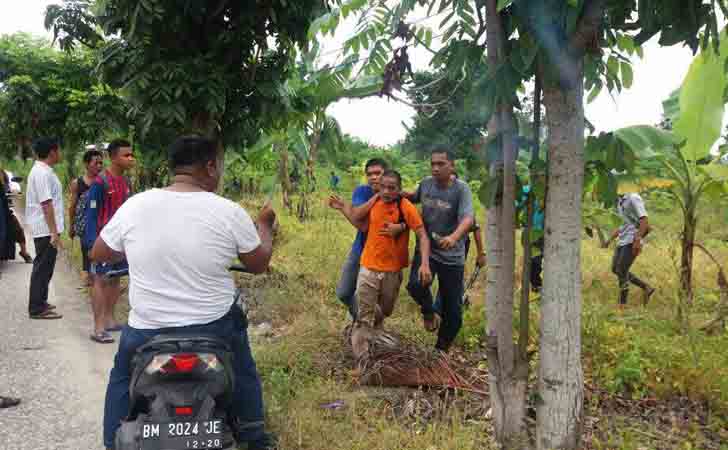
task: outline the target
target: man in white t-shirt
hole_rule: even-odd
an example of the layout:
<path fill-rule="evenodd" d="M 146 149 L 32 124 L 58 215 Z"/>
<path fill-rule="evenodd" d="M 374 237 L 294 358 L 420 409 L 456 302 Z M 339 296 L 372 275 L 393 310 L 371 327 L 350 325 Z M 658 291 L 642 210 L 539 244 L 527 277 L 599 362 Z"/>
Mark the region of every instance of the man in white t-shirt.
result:
<path fill-rule="evenodd" d="M 640 195 L 635 192 L 618 196 L 617 205 L 617 213 L 623 219 L 623 224 L 615 230 L 605 247 L 609 246 L 614 239 L 618 240 L 612 263 L 612 271 L 618 278 L 620 291 L 618 307 L 622 311 L 627 303 L 630 282 L 643 290 L 643 305 L 647 305 L 650 298 L 656 290 L 631 272 L 631 268 L 636 259 L 641 254 L 643 244 L 642 240 L 649 232 L 650 228 L 647 211 Z"/>
<path fill-rule="evenodd" d="M 29 301 L 29 315 L 31 319 L 58 319 L 63 317 L 55 311 L 55 306 L 48 303 L 49 285 L 53 275 L 58 251 L 61 246 L 60 234 L 64 231 L 64 215 L 62 186 L 52 167 L 61 161 L 61 149 L 57 140 L 50 138 L 44 138 L 36 141 L 33 146 L 37 159 L 28 176 L 27 185 L 25 218 L 33 240 L 36 254 L 31 275 Z"/>
<path fill-rule="evenodd" d="M 125 257 L 129 265 L 129 300 L 131 309 L 127 326 L 123 329 L 107 392 L 104 419 L 104 444 L 111 450 L 114 445 L 114 436 L 121 420 L 128 412 L 131 359 L 136 349 L 161 332 L 208 333 L 216 335 L 229 342 L 234 351 L 235 389 L 233 403 L 234 431 L 237 442 L 248 442 L 248 449 L 266 449 L 272 446 L 270 436 L 265 433 L 261 385 L 251 353 L 242 313 L 234 302 L 234 281 L 227 268 L 238 257 L 250 272 L 261 273 L 267 269 L 272 253 L 272 227 L 276 215 L 267 205 L 260 213 L 256 224 L 241 206 L 215 194 L 222 174 L 221 165 L 222 157 L 213 141 L 195 135 L 177 139 L 169 148 L 170 168 L 174 174 L 172 185 L 163 189 L 155 189 L 135 195 L 125 202 L 102 230 L 90 253 L 91 260 L 98 262 L 115 262 Z"/>

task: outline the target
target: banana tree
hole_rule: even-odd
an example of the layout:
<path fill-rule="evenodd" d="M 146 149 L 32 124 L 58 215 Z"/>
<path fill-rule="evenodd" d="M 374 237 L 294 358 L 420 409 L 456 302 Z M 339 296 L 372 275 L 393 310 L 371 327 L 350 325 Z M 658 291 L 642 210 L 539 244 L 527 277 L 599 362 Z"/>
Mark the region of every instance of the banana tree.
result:
<path fill-rule="evenodd" d="M 663 103 L 665 117 L 674 125 L 671 132 L 648 126 L 629 127 L 601 135 L 590 143 L 589 152 L 599 153 L 612 160 L 619 169 L 629 170 L 639 166 L 641 162 L 656 160 L 660 162 L 662 176 L 668 176 L 674 183 L 667 191 L 680 208 L 683 216 L 680 265 L 680 299 L 677 310 L 677 319 L 684 328 L 687 324 L 687 313 L 693 301 L 692 266 L 698 220 L 697 209 L 700 201 L 718 199 L 728 193 L 728 168 L 717 163 L 717 158 L 711 154 L 711 149 L 720 137 L 725 104 L 724 92 L 728 83 L 724 69 L 728 50 L 728 39 L 723 31 L 718 49 L 708 47 L 694 59 L 680 89 Z M 700 164 L 708 159 L 709 164 Z"/>
<path fill-rule="evenodd" d="M 339 124 L 326 113 L 329 106 L 339 100 L 361 98 L 377 94 L 381 89 L 381 77 L 373 76 L 365 76 L 351 80 L 352 71 L 356 63 L 356 57 L 346 58 L 343 63 L 333 66 L 325 65 L 319 68 L 319 47 L 315 41 L 311 47 L 302 52 L 300 59 L 292 63 L 294 67 L 289 77 L 280 89 L 287 107 L 287 114 L 269 129 L 257 145 L 273 146 L 280 155 L 279 159 L 280 165 L 279 176 L 286 205 L 292 208 L 289 173 L 289 169 L 296 164 L 304 169 L 306 179 L 302 186 L 301 195 L 298 207 L 298 216 L 303 221 L 308 215 L 308 194 L 315 188 L 315 163 L 322 148 L 332 152 L 338 147 L 343 146 Z"/>

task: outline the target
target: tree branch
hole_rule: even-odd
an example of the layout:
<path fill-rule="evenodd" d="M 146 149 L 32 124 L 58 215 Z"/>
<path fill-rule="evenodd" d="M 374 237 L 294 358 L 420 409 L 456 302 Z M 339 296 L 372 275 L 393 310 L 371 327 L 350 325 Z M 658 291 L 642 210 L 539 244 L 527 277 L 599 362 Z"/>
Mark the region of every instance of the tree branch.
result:
<path fill-rule="evenodd" d="M 603 16 L 605 0 L 587 0 L 584 6 L 583 14 L 571 39 L 569 45 L 570 49 L 576 52 L 580 55 L 584 53 L 588 45 L 591 43 L 598 32 L 603 20 Z"/>
<path fill-rule="evenodd" d="M 477 42 L 486 30 L 486 23 L 483 15 L 481 9 L 484 5 L 484 1 L 483 4 L 476 0 L 475 9 L 477 14 L 479 25 L 476 35 L 475 42 Z"/>

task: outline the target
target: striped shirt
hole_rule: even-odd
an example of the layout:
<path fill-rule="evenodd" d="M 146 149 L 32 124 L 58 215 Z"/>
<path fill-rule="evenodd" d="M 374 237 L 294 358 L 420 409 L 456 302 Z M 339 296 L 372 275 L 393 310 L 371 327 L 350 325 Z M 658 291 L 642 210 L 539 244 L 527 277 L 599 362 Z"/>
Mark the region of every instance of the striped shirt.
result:
<path fill-rule="evenodd" d="M 42 209 L 42 203 L 51 200 L 54 209 L 54 213 L 57 231 L 60 235 L 64 230 L 64 217 L 63 194 L 61 183 L 57 176 L 51 167 L 40 161 L 36 161 L 29 174 L 27 184 L 25 219 L 27 224 L 30 228 L 30 233 L 33 238 L 47 237 L 51 234 Z"/>
<path fill-rule="evenodd" d="M 131 189 L 126 177 L 122 176 L 114 176 L 108 169 L 103 174 L 106 179 L 106 186 L 101 175 L 98 176 L 90 186 L 88 196 L 89 205 L 86 209 L 86 224 L 85 235 L 83 240 L 88 249 L 92 247 L 97 237 L 116 212 L 131 194 Z M 91 224 L 97 224 L 93 227 Z"/>

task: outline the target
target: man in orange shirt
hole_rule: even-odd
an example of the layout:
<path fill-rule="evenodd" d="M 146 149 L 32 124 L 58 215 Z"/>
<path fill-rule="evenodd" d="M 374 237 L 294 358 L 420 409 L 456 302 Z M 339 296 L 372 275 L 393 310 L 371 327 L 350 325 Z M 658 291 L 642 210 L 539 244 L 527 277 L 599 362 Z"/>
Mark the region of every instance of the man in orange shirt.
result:
<path fill-rule="evenodd" d="M 368 210 L 368 231 L 366 243 L 361 258 L 361 267 L 357 282 L 356 297 L 359 303 L 359 312 L 352 336 L 352 344 L 354 355 L 359 359 L 368 352 L 370 339 L 373 329 L 381 329 L 384 319 L 392 314 L 403 277 L 402 270 L 409 265 L 409 233 L 400 231 L 398 224 L 405 223 L 408 229 L 414 230 L 418 239 L 423 262 L 418 271 L 418 276 L 421 283 L 426 286 L 433 280 L 429 265 L 430 242 L 425 231 L 423 222 L 417 210 L 410 201 L 400 197 L 401 187 L 401 176 L 396 171 L 388 170 L 381 177 L 379 194 L 367 203 Z"/>

